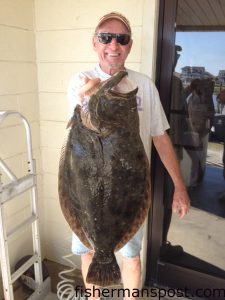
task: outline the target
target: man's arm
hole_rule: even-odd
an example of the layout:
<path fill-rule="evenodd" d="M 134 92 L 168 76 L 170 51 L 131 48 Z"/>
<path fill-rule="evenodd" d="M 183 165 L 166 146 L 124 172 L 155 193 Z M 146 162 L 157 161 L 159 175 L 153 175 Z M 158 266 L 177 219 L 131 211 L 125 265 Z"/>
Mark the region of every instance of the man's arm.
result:
<path fill-rule="evenodd" d="M 177 212 L 180 218 L 183 218 L 187 213 L 189 209 L 190 204 L 190 200 L 188 195 L 186 189 L 182 176 L 177 158 L 171 141 L 166 131 L 163 135 L 153 137 L 153 142 L 162 162 L 170 175 L 173 181 L 174 185 L 174 191 L 173 202 L 172 206 L 173 212 Z"/>

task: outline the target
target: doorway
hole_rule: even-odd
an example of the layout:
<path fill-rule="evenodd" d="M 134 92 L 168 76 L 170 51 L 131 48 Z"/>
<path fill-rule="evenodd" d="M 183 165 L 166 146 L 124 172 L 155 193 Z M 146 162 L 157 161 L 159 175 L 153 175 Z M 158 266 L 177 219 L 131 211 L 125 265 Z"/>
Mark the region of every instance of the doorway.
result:
<path fill-rule="evenodd" d="M 158 55 L 157 66 L 157 84 L 162 102 L 171 126 L 169 134 L 172 140 L 191 201 L 190 213 L 182 220 L 172 214 L 171 207 L 173 191 L 173 185 L 169 176 L 162 166 L 156 153 L 153 153 L 154 197 L 150 228 L 150 235 L 148 248 L 149 259 L 148 263 L 151 267 L 147 272 L 147 279 L 149 284 L 185 289 L 192 298 L 196 296 L 207 299 L 225 299 L 225 237 L 224 233 L 225 225 L 225 176 L 223 166 L 223 157 L 225 134 L 225 54 L 224 50 L 225 38 L 225 0 L 165 0 L 160 2 Z"/>

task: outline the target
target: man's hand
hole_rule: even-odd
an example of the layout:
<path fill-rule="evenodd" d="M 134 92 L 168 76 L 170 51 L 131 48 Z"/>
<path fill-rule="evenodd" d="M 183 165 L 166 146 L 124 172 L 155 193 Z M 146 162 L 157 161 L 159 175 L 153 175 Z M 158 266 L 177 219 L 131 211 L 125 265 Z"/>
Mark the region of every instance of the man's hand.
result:
<path fill-rule="evenodd" d="M 86 77 L 83 77 L 83 84 L 78 92 L 79 98 L 80 98 L 81 108 L 80 113 L 83 125 L 88 128 L 94 131 L 96 131 L 98 132 L 97 128 L 93 125 L 90 118 L 90 114 L 88 110 L 88 100 L 86 103 L 85 100 L 86 99 L 92 95 L 98 88 L 100 84 L 100 78 L 90 79 Z"/>
<path fill-rule="evenodd" d="M 78 96 L 79 94 L 81 105 L 85 98 L 86 97 L 90 97 L 96 91 L 100 84 L 100 79 L 98 78 L 90 79 L 87 77 L 83 77 L 83 84 L 79 91 L 78 92 Z"/>
<path fill-rule="evenodd" d="M 178 213 L 180 219 L 181 219 L 188 213 L 190 206 L 190 199 L 186 190 L 187 189 L 181 189 L 175 188 L 174 192 L 173 199 L 172 209 L 174 213 Z"/>
<path fill-rule="evenodd" d="M 173 212 L 178 213 L 179 217 L 182 218 L 186 215 L 189 210 L 190 204 L 190 200 L 185 187 L 180 168 L 174 149 L 171 140 L 166 132 L 162 135 L 153 137 L 153 142 L 160 157 L 163 163 L 171 177 L 173 181 L 175 188 L 174 192 L 172 208 Z"/>

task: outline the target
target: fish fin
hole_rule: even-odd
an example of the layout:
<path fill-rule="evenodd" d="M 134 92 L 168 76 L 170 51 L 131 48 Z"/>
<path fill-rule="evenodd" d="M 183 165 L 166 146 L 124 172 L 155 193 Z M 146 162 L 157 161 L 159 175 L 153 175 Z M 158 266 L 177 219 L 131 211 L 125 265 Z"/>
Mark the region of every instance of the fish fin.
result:
<path fill-rule="evenodd" d="M 72 128 L 72 127 L 74 123 L 77 119 L 81 122 L 81 116 L 80 118 L 81 110 L 81 106 L 78 104 L 77 104 L 74 110 L 74 114 L 73 115 L 70 119 L 67 124 L 66 129 L 68 129 Z"/>
<path fill-rule="evenodd" d="M 108 260 L 109 262 L 98 260 L 95 253 L 89 268 L 86 279 L 86 282 L 89 283 L 100 286 L 101 287 L 109 286 L 113 285 L 118 284 L 121 282 L 121 275 L 119 267 L 115 256 L 113 252 L 112 254 Z"/>

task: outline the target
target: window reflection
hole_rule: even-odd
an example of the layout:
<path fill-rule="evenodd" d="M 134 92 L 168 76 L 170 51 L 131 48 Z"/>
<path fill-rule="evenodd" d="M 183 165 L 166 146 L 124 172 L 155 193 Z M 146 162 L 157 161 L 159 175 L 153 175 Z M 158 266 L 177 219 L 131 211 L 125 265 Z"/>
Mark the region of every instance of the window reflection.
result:
<path fill-rule="evenodd" d="M 179 221 L 177 217 L 172 215 L 171 205 L 172 203 L 173 187 L 171 179 L 167 175 L 166 182 L 163 240 L 161 250 L 161 259 L 204 272 L 225 278 L 225 254 L 224 250 L 225 244 L 224 228 L 225 224 L 225 173 L 224 169 L 225 159 L 224 149 L 225 133 L 225 60 L 224 55 L 218 47 L 218 37 L 225 42 L 225 32 L 178 32 L 176 38 L 174 70 L 173 74 L 171 92 L 170 121 L 170 135 L 179 160 L 184 179 L 191 199 L 191 211 L 183 221 Z M 210 41 L 209 47 L 204 45 Z M 210 46 L 214 42 L 214 47 Z"/>

